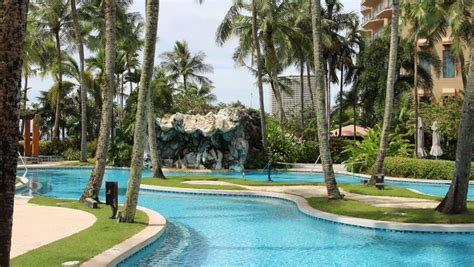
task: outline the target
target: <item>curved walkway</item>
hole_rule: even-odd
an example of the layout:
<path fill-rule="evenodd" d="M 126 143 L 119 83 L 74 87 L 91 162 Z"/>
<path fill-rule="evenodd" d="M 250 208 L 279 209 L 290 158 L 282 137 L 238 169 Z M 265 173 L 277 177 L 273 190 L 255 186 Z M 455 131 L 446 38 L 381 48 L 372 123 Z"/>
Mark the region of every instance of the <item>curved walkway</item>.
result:
<path fill-rule="evenodd" d="M 346 198 L 361 201 L 373 206 L 395 208 L 435 208 L 439 203 L 438 201 L 423 199 L 400 197 L 377 196 L 365 195 L 350 193 L 340 189 L 342 191 Z M 211 185 L 224 185 L 239 186 L 254 191 L 259 191 L 281 193 L 301 196 L 305 198 L 316 197 L 323 197 L 327 196 L 326 186 L 310 186 L 306 185 L 296 186 L 248 186 L 236 184 L 228 182 L 216 181 L 186 181 L 182 183 L 190 184 Z"/>
<path fill-rule="evenodd" d="M 298 195 L 278 192 L 264 191 L 258 191 L 250 190 L 246 191 L 232 190 L 211 190 L 195 189 L 179 188 L 145 185 L 141 185 L 141 189 L 156 191 L 173 192 L 183 193 L 219 195 L 250 196 L 258 196 L 279 198 L 291 201 L 295 203 L 301 212 L 315 218 L 338 223 L 343 224 L 368 228 L 393 231 L 408 232 L 441 233 L 474 233 L 474 224 L 431 224 L 409 223 L 402 223 L 385 221 L 381 221 L 359 218 L 351 217 L 329 213 L 318 210 L 310 206 L 306 199 Z"/>
<path fill-rule="evenodd" d="M 86 212 L 67 208 L 42 206 L 27 203 L 30 198 L 20 197 L 16 197 L 15 200 L 13 221 L 12 245 L 10 258 L 12 258 L 47 244 L 66 237 L 81 231 L 93 225 L 96 220 L 95 216 Z"/>

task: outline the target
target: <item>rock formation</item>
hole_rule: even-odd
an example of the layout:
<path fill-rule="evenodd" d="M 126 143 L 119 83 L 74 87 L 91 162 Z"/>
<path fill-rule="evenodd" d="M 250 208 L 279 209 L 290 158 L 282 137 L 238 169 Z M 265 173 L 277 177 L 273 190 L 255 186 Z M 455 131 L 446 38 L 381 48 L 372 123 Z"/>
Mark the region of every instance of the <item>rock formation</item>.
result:
<path fill-rule="evenodd" d="M 183 168 L 210 169 L 228 169 L 239 171 L 243 169 L 250 150 L 259 150 L 261 147 L 260 136 L 260 118 L 258 112 L 245 109 L 226 108 L 221 110 L 216 115 L 212 112 L 205 115 L 191 115 L 178 113 L 165 118 L 157 119 L 157 135 L 159 149 L 161 152 L 164 167 Z"/>

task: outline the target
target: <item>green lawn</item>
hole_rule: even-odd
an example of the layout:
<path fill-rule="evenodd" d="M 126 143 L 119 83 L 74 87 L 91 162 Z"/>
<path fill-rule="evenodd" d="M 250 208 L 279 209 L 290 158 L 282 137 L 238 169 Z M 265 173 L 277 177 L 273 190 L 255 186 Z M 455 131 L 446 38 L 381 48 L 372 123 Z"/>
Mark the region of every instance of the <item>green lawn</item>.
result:
<path fill-rule="evenodd" d="M 159 186 L 184 188 L 207 189 L 234 190 L 245 190 L 245 188 L 238 185 L 253 186 L 284 186 L 307 185 L 320 185 L 323 183 L 307 182 L 279 182 L 259 181 L 249 180 L 237 178 L 232 178 L 216 176 L 168 176 L 166 180 L 153 178 L 145 178 L 142 180 L 142 184 Z M 189 181 L 197 181 L 195 180 L 204 181 L 217 181 L 228 182 L 236 185 L 201 185 L 187 184 L 182 182 Z"/>
<path fill-rule="evenodd" d="M 136 222 L 131 224 L 123 223 L 118 223 L 113 219 L 109 219 L 111 212 L 111 208 L 101 204 L 99 209 L 90 209 L 77 201 L 43 197 L 35 197 L 28 202 L 30 203 L 47 206 L 59 206 L 86 211 L 96 216 L 97 220 L 92 226 L 80 232 L 36 249 L 14 258 L 10 261 L 12 266 L 61 266 L 62 263 L 68 261 L 78 261 L 83 262 L 121 242 L 127 239 L 145 228 L 148 223 L 148 218 L 146 214 L 137 210 L 136 218 Z"/>
<path fill-rule="evenodd" d="M 411 191 L 406 188 L 393 186 L 385 186 L 385 190 L 379 190 L 373 186 L 369 186 L 362 184 L 338 184 L 338 186 L 348 192 L 353 193 L 364 195 L 385 196 L 399 197 L 416 198 L 435 200 L 442 200 L 441 197 L 427 195 L 418 193 Z"/>
<path fill-rule="evenodd" d="M 441 224 L 470 223 L 474 223 L 474 203 L 468 203 L 468 212 L 460 215 L 447 215 L 437 212 L 433 209 L 404 209 L 394 208 L 376 207 L 359 201 L 353 200 L 329 201 L 325 198 L 309 198 L 308 201 L 311 207 L 323 211 L 336 214 L 354 217 L 362 218 L 385 221 L 403 222 L 410 223 L 436 223 Z"/>

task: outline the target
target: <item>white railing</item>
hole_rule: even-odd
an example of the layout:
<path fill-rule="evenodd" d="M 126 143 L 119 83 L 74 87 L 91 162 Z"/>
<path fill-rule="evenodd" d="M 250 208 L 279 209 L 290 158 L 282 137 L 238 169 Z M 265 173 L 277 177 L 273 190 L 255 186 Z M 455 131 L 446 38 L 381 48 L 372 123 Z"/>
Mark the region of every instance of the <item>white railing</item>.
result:
<path fill-rule="evenodd" d="M 26 164 L 24 160 L 22 155 L 18 152 L 19 157 L 25 169 L 25 171 L 22 177 L 22 178 L 26 178 L 27 172 L 28 174 L 28 169 Z"/>

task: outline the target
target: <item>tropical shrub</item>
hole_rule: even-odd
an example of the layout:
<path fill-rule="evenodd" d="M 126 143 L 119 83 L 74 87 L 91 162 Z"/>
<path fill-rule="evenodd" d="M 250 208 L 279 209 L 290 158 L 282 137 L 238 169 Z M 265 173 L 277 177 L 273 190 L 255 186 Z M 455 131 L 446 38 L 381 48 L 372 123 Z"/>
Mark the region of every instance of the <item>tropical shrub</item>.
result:
<path fill-rule="evenodd" d="M 381 135 L 381 130 L 379 126 L 377 126 L 373 129 L 369 129 L 366 137 L 361 141 L 357 141 L 354 143 L 346 146 L 343 152 L 349 155 L 348 159 L 344 163 L 348 171 L 359 172 L 369 172 L 375 162 L 378 152 Z M 392 156 L 407 157 L 413 154 L 413 144 L 411 144 L 406 134 L 392 133 L 389 137 L 389 144 L 387 148 L 386 156 Z"/>
<path fill-rule="evenodd" d="M 384 175 L 389 176 L 411 178 L 441 180 L 451 180 L 455 170 L 455 161 L 421 159 L 397 157 L 386 157 L 384 163 Z M 474 179 L 474 163 L 472 163 L 471 174 L 471 179 Z"/>
<path fill-rule="evenodd" d="M 80 154 L 81 154 L 80 150 L 79 150 L 72 148 L 68 148 L 64 151 L 63 155 L 64 159 L 69 160 L 79 160 L 80 158 Z"/>
<path fill-rule="evenodd" d="M 87 152 L 87 157 L 90 158 L 94 158 L 96 153 L 97 145 L 97 140 L 94 140 L 87 142 L 86 148 Z"/>

